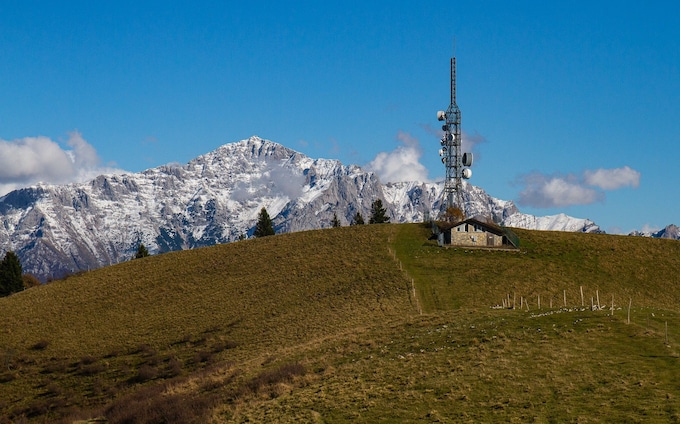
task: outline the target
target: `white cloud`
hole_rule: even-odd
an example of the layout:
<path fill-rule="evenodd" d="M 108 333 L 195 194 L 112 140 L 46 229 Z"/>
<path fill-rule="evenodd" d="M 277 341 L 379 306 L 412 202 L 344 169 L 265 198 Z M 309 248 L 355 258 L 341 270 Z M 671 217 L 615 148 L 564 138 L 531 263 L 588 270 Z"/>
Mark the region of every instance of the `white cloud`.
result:
<path fill-rule="evenodd" d="M 18 182 L 38 176 L 46 176 L 59 179 L 68 176 L 72 171 L 72 162 L 66 153 L 60 148 L 58 144 L 45 137 L 28 137 L 19 140 L 9 141 L 0 140 L 0 181 L 4 183 Z"/>
<path fill-rule="evenodd" d="M 478 145 L 487 142 L 486 138 L 479 134 L 475 132 L 475 133 L 471 135 L 464 131 L 462 131 L 462 137 L 461 148 L 462 152 L 470 152 L 475 153 L 475 156 L 478 156 L 477 149 Z"/>
<path fill-rule="evenodd" d="M 261 174 L 255 178 L 253 175 L 249 181 L 244 181 L 234 184 L 231 197 L 235 200 L 241 202 L 245 202 L 256 197 L 275 196 L 286 196 L 290 199 L 295 199 L 302 195 L 305 182 L 305 176 L 296 172 L 292 169 L 277 164 L 267 163 L 265 167 L 261 170 Z"/>
<path fill-rule="evenodd" d="M 605 199 L 605 190 L 614 190 L 629 186 L 635 188 L 639 186 L 640 172 L 626 166 L 621 168 L 609 169 L 585 170 L 581 176 L 573 175 L 546 175 L 537 172 L 525 175 L 520 177 L 520 185 L 524 187 L 520 192 L 518 202 L 522 205 L 544 208 L 560 207 L 591 204 Z"/>
<path fill-rule="evenodd" d="M 629 186 L 635 188 L 639 186 L 641 173 L 627 166 L 621 168 L 609 169 L 598 169 L 594 171 L 584 171 L 584 180 L 587 185 L 599 187 L 604 190 L 613 190 Z"/>
<path fill-rule="evenodd" d="M 69 152 L 75 167 L 75 169 L 88 169 L 97 168 L 101 162 L 96 151 L 93 146 L 92 146 L 83 139 L 81 134 L 76 129 L 76 131 L 69 133 L 69 139 L 66 143 L 74 149 Z"/>
<path fill-rule="evenodd" d="M 602 193 L 590 188 L 582 186 L 577 179 L 572 176 L 548 176 L 538 173 L 533 173 L 523 177 L 522 182 L 525 187 L 520 193 L 519 204 L 542 208 L 561 207 L 575 205 L 590 204 L 603 199 Z"/>
<path fill-rule="evenodd" d="M 652 234 L 660 231 L 661 229 L 660 227 L 645 223 L 640 231 L 644 233 L 647 233 Z"/>
<path fill-rule="evenodd" d="M 365 168 L 378 174 L 382 182 L 420 181 L 424 182 L 429 180 L 427 177 L 428 173 L 427 168 L 419 162 L 422 152 L 420 145 L 418 140 L 407 133 L 400 131 L 397 135 L 397 139 L 403 143 L 390 152 L 379 152 L 374 159 L 365 166 Z"/>
<path fill-rule="evenodd" d="M 70 133 L 67 143 L 72 149 L 68 150 L 64 149 L 57 143 L 46 137 L 27 137 L 10 141 L 0 140 L 0 196 L 13 190 L 41 182 L 59 184 L 84 180 L 106 172 L 121 172 L 110 168 L 102 168 L 96 150 L 84 140 L 79 132 L 75 131 Z"/>
<path fill-rule="evenodd" d="M 292 170 L 292 169 L 280 166 L 272 166 L 269 173 L 270 185 L 270 189 L 275 192 L 285 195 L 291 199 L 295 199 L 302 195 L 302 190 L 305 182 L 305 178 L 302 174 L 298 174 Z"/>

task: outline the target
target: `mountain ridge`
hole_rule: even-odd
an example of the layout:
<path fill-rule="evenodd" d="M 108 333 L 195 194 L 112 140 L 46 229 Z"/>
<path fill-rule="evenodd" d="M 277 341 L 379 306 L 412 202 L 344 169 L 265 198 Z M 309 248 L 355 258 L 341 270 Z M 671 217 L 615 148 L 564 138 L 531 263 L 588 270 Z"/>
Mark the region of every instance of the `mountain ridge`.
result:
<path fill-rule="evenodd" d="M 190 161 L 185 165 L 164 165 L 137 173 L 103 174 L 86 182 L 61 185 L 40 184 L 14 191 L 0 198 L 0 212 L 4 224 L 0 229 L 0 247 L 17 252 L 26 271 L 43 279 L 117 263 L 131 258 L 140 242 L 144 244 L 152 254 L 230 242 L 252 234 L 260 208 L 266 207 L 278 233 L 329 227 L 335 213 L 345 226 L 358 211 L 367 218 L 373 200 L 382 199 L 392 222 L 417 222 L 428 216 L 435 216 L 439 208 L 443 183 L 402 182 L 382 184 L 375 173 L 331 159 L 314 159 L 274 142 L 255 136 L 238 142 L 225 144 Z M 485 215 L 504 225 L 523 228 L 567 231 L 600 232 L 600 228 L 590 220 L 573 218 L 563 214 L 544 217 L 537 217 L 521 213 L 512 201 L 503 201 L 490 196 L 480 188 L 465 183 L 463 197 L 467 216 Z"/>

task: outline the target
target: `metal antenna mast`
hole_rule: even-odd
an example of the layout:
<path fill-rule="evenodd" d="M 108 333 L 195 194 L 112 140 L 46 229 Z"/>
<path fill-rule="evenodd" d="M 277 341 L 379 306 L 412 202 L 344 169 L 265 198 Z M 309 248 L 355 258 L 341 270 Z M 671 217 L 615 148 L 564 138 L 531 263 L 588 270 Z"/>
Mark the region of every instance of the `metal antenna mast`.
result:
<path fill-rule="evenodd" d="M 472 153 L 462 153 L 461 148 L 462 139 L 461 134 L 461 112 L 456 103 L 456 58 L 452 56 L 450 64 L 451 70 L 450 93 L 450 104 L 447 110 L 438 112 L 437 117 L 439 121 L 444 121 L 442 128 L 444 134 L 440 142 L 442 147 L 439 152 L 446 170 L 442 205 L 444 214 L 450 207 L 458 207 L 461 211 L 465 210 L 462 199 L 462 178 L 467 179 L 471 177 L 472 173 L 468 167 L 472 165 Z"/>

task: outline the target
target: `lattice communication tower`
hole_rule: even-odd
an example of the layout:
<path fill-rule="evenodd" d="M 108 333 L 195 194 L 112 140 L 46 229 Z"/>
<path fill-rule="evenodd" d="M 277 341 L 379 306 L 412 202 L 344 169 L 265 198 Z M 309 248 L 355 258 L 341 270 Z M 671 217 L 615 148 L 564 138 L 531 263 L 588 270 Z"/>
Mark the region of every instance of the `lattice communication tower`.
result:
<path fill-rule="evenodd" d="M 469 179 L 473 173 L 468 167 L 472 166 L 473 158 L 472 153 L 462 153 L 461 120 L 461 112 L 456 103 L 456 58 L 452 56 L 450 64 L 451 69 L 450 94 L 450 104 L 447 111 L 437 111 L 437 120 L 445 122 L 442 126 L 444 134 L 440 142 L 442 147 L 439 151 L 442 162 L 445 166 L 446 172 L 442 205 L 442 214 L 452 207 L 457 207 L 464 212 L 465 210 L 462 198 L 462 178 Z"/>

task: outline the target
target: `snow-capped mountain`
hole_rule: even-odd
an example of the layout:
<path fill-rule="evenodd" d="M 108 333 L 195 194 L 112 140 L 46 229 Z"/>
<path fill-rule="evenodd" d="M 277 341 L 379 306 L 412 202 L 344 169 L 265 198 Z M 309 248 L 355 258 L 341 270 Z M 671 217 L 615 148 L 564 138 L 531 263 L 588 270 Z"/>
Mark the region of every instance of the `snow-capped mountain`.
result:
<path fill-rule="evenodd" d="M 41 184 L 11 192 L 0 199 L 0 252 L 12 250 L 19 255 L 25 271 L 42 278 L 95 268 L 130 259 L 141 242 L 153 253 L 204 246 L 234 241 L 253 232 L 259 211 L 264 206 L 272 217 L 277 233 L 328 227 L 335 213 L 345 226 L 358 211 L 367 219 L 374 199 L 382 199 L 392 222 L 415 222 L 438 214 L 443 183 L 425 183 L 411 182 L 382 184 L 376 175 L 353 165 L 346 166 L 336 160 L 313 159 L 279 144 L 256 137 L 245 140 L 224 145 L 181 166 L 165 165 L 139 173 L 101 175 L 89 182 L 63 185 Z M 593 222 L 561 215 L 541 217 L 522 214 L 512 202 L 493 198 L 477 187 L 465 183 L 463 196 L 467 216 L 485 215 L 504 225 L 526 228 L 592 232 L 600 229 Z"/>
<path fill-rule="evenodd" d="M 663 238 L 679 240 L 680 238 L 680 228 L 677 226 L 672 224 L 659 231 L 653 234 L 652 237 L 659 238 Z"/>
<path fill-rule="evenodd" d="M 664 238 L 669 239 L 680 240 L 680 227 L 672 224 L 658 231 L 645 232 L 641 231 L 633 231 L 628 235 L 635 236 L 640 236 L 658 238 Z"/>

